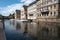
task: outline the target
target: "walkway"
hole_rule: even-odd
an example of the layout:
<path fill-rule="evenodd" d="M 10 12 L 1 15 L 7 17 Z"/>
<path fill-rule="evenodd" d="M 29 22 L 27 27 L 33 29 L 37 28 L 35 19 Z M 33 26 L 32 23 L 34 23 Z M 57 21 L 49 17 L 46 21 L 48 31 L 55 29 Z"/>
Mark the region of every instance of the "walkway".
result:
<path fill-rule="evenodd" d="M 5 35 L 5 33 L 3 29 L 3 25 L 1 21 L 0 23 L 0 40 L 6 40 Z"/>

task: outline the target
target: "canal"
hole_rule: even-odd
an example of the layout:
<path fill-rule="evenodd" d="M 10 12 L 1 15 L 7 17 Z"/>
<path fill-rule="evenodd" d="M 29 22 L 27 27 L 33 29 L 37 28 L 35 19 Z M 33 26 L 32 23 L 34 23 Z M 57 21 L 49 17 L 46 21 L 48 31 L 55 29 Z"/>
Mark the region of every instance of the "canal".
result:
<path fill-rule="evenodd" d="M 60 23 L 56 23 L 52 22 L 54 23 L 44 22 L 39 22 L 39 24 L 34 22 L 18 22 L 9 20 L 5 20 L 4 22 L 5 26 L 5 30 L 4 28 L 6 36 L 6 40 L 60 40 Z"/>

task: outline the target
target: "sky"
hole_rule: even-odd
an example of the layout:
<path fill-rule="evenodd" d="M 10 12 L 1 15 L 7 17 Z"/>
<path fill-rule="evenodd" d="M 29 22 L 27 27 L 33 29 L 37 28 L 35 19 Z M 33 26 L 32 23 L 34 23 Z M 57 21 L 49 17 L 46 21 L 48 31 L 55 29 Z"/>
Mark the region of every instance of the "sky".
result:
<path fill-rule="evenodd" d="M 34 1 L 36 0 L 0 0 L 0 14 L 4 16 L 9 16 L 9 15 L 14 13 L 16 9 L 20 10 L 23 5 L 27 5 L 27 6 Z"/>

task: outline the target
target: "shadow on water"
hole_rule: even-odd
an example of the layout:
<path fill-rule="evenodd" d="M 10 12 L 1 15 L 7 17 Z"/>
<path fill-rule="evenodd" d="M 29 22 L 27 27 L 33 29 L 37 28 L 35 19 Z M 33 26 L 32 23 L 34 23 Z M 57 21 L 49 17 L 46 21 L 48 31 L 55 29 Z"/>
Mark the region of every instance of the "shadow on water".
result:
<path fill-rule="evenodd" d="M 60 23 L 55 23 L 43 22 L 39 22 L 39 24 L 34 22 L 23 22 L 17 23 L 19 22 L 13 22 L 12 20 L 12 22 L 8 20 L 9 21 L 5 21 L 5 31 L 7 40 L 60 40 Z M 10 24 L 10 22 L 11 22 L 11 23 Z M 11 26 L 11 24 L 12 24 L 12 25 Z"/>

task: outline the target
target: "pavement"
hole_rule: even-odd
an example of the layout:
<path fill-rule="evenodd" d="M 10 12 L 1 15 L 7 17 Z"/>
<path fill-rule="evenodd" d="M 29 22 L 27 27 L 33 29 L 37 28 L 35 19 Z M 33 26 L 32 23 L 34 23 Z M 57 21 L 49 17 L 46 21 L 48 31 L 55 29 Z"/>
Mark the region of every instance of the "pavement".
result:
<path fill-rule="evenodd" d="M 3 24 L 4 23 L 0 22 L 0 40 L 6 40 L 5 33 L 3 29 Z"/>

